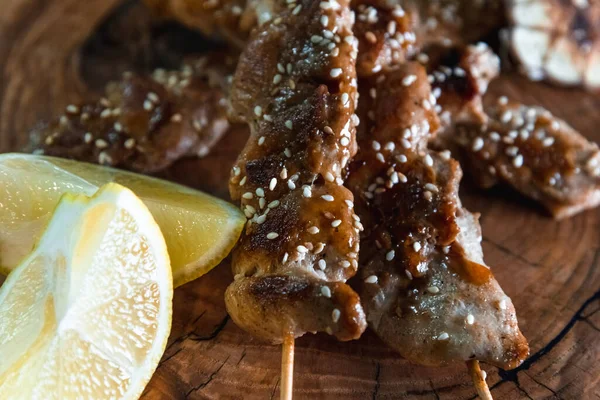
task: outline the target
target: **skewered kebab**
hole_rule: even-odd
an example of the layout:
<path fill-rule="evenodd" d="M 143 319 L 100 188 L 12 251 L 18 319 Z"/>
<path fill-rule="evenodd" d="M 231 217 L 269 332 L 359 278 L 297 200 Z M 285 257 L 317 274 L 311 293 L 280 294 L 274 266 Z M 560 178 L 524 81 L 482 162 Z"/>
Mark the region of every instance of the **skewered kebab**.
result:
<path fill-rule="evenodd" d="M 357 212 L 364 223 L 360 259 L 362 283 L 361 297 L 369 325 L 384 341 L 406 358 L 416 363 L 435 366 L 457 361 L 481 360 L 508 370 L 517 366 L 528 356 L 528 345 L 518 327 L 514 308 L 510 299 L 502 290 L 483 260 L 478 215 L 470 213 L 461 204 L 457 189 L 462 175 L 458 162 L 450 158 L 449 152 L 435 152 L 427 149 L 427 142 L 440 126 L 425 70 L 418 63 L 407 63 L 398 70 L 376 80 L 370 89 L 370 100 L 360 104 L 367 108 L 370 129 L 359 132 L 360 150 L 353 163 L 347 185 L 354 192 Z"/>
<path fill-rule="evenodd" d="M 96 101 L 67 106 L 64 114 L 52 121 L 40 124 L 33 129 L 28 150 L 38 154 L 68 158 L 129 169 L 141 172 L 155 172 L 165 168 L 178 159 L 191 155 L 203 156 L 214 146 L 228 129 L 226 93 L 229 80 L 235 64 L 231 57 L 215 54 L 188 61 L 179 71 L 156 70 L 150 77 L 126 72 L 121 80 L 107 85 L 105 96 Z"/>
<path fill-rule="evenodd" d="M 249 221 L 233 254 L 232 267 L 235 279 L 225 293 L 227 310 L 236 324 L 255 336 L 270 342 L 292 344 L 294 338 L 309 332 L 326 332 L 342 340 L 358 339 L 367 325 L 358 295 L 345 283 L 358 269 L 359 231 L 362 226 L 354 213 L 352 193 L 343 186 L 343 171 L 356 152 L 355 130 L 358 120 L 354 113 L 357 98 L 355 71 L 357 41 L 352 32 L 353 18 L 347 1 L 304 1 L 277 3 L 269 10 L 273 18 L 255 30 L 242 55 L 232 85 L 230 99 L 234 117 L 250 126 L 251 135 L 232 170 L 230 189 L 232 199 L 239 202 Z M 284 348 L 282 398 L 289 398 L 291 391 L 290 364 L 285 362 L 289 351 Z"/>
<path fill-rule="evenodd" d="M 501 97 L 493 104 L 484 107 L 481 102 L 488 84 L 498 73 L 497 60 L 483 45 L 468 47 L 459 59 L 459 64 L 456 68 L 442 67 L 431 75 L 435 93 L 439 95 L 439 104 L 446 130 L 437 140 L 437 146 L 447 148 L 458 147 L 466 168 L 481 187 L 488 188 L 500 183 L 507 184 L 523 194 L 539 202 L 558 220 L 600 205 L 600 150 L 596 144 L 589 141 L 567 124 L 541 107 L 531 107 L 510 101 L 505 97 Z M 440 79 L 442 70 L 451 71 Z"/>

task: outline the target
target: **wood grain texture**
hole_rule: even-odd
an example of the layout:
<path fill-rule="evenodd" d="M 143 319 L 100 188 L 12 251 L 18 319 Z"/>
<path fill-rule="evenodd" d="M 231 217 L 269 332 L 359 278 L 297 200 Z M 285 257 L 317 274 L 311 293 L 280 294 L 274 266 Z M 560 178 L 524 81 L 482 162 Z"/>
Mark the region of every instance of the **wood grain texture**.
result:
<path fill-rule="evenodd" d="M 465 204 L 473 211 L 481 212 L 486 260 L 493 268 L 498 280 L 515 303 L 522 329 L 532 346 L 532 354 L 522 366 L 513 371 L 504 371 L 484 365 L 495 399 L 600 399 L 600 210 L 589 211 L 570 220 L 556 222 L 547 217 L 536 205 L 505 189 L 482 192 L 471 188 L 466 179 L 462 191 Z M 17 151 L 26 140 L 26 131 L 38 120 L 60 112 L 64 106 L 94 91 L 126 69 L 148 68 L 156 62 L 173 63 L 169 50 L 187 52 L 207 47 L 196 36 L 179 28 L 161 26 L 140 37 L 140 43 L 153 47 L 141 55 L 109 38 L 101 25 L 110 14 L 122 23 L 136 3 L 122 5 L 120 0 L 6 0 L 0 17 L 0 151 Z M 280 348 L 260 343 L 236 327 L 228 317 L 224 307 L 223 293 L 231 278 L 228 261 L 209 274 L 176 290 L 172 333 L 164 356 L 143 397 L 147 399 L 266 399 L 278 397 Z M 296 342 L 295 399 L 473 399 L 476 395 L 463 364 L 434 369 L 413 365 L 401 359 L 369 332 L 358 341 L 341 344 L 324 335 L 302 337 Z M 504 74 L 491 88 L 491 96 L 506 95 L 529 104 L 540 104 L 567 121 L 589 138 L 600 143 L 600 97 L 576 90 L 561 89 L 531 82 L 512 74 Z M 247 137 L 244 128 L 230 133 L 212 154 L 205 159 L 181 161 L 164 173 L 165 177 L 226 197 L 228 170 Z M 135 18 L 129 20 L 136 32 L 144 33 L 143 19 Z M 164 39 L 170 30 L 176 30 L 176 41 Z"/>

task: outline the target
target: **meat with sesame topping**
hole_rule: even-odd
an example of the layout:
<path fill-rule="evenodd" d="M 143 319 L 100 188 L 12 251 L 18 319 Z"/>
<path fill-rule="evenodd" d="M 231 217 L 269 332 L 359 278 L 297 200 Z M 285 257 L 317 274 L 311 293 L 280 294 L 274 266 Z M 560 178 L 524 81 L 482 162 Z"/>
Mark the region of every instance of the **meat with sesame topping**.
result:
<path fill-rule="evenodd" d="M 503 368 L 513 368 L 520 364 L 528 354 L 528 346 L 518 327 L 514 308 L 483 261 L 480 228 L 476 217 L 462 206 L 457 192 L 462 173 L 457 162 L 446 154 L 442 155 L 427 148 L 428 141 L 440 126 L 436 111 L 422 107 L 423 99 L 430 99 L 431 89 L 425 72 L 421 64 L 407 63 L 394 72 L 390 72 L 377 89 L 378 96 L 374 103 L 365 102 L 374 112 L 375 120 L 359 131 L 360 150 L 351 166 L 347 184 L 355 194 L 356 209 L 364 226 L 360 256 L 361 296 L 369 324 L 384 341 L 409 360 L 426 365 L 438 365 L 475 358 Z M 397 145 L 384 164 L 376 160 L 376 152 L 371 145 L 373 140 L 383 143 L 402 139 L 408 130 L 411 144 L 409 149 Z M 403 174 L 406 181 L 379 189 L 394 172 Z M 478 322 L 465 330 L 465 308 Z M 415 75 L 416 79 L 409 87 L 403 84 L 405 77 Z M 405 162 L 398 164 L 396 155 L 405 155 Z M 498 310 L 497 303 L 505 301 L 506 310 Z M 427 122 L 428 130 L 422 128 L 423 120 Z M 377 284 L 368 283 L 377 276 Z"/>
<path fill-rule="evenodd" d="M 155 172 L 165 168 L 175 161 L 185 156 L 204 155 L 217 143 L 229 127 L 226 115 L 226 104 L 224 94 L 226 90 L 228 73 L 233 71 L 235 59 L 227 56 L 216 54 L 188 61 L 179 71 L 156 70 L 150 77 L 130 73 L 125 74 L 121 81 L 110 83 L 106 88 L 106 97 L 93 102 L 69 106 L 66 114 L 52 121 L 40 124 L 33 129 L 27 150 L 49 155 L 114 166 L 142 172 Z"/>
<path fill-rule="evenodd" d="M 253 192 L 269 204 L 277 203 L 259 223 L 248 223 L 234 252 L 232 266 L 234 275 L 244 277 L 234 281 L 226 291 L 226 308 L 237 325 L 260 338 L 279 344 L 290 331 L 296 338 L 308 332 L 329 332 L 341 340 L 356 339 L 365 330 L 366 322 L 358 296 L 345 282 L 356 273 L 357 264 L 351 264 L 349 254 L 358 252 L 359 230 L 355 226 L 352 193 L 343 186 L 343 168 L 356 152 L 354 107 L 356 102 L 355 67 L 356 42 L 343 39 L 353 37 L 349 1 L 337 1 L 334 7 L 321 7 L 323 3 L 301 0 L 292 9 L 281 3 L 268 4 L 271 18 L 254 31 L 242 54 L 233 80 L 230 100 L 234 118 L 249 125 L 251 136 L 235 164 L 239 175 L 233 174 L 229 183 L 232 199 L 258 209 L 256 196 L 250 199 L 242 198 L 245 192 Z M 334 37 L 322 29 L 324 19 L 334 31 Z M 257 115 L 256 108 L 273 117 L 267 120 Z M 238 184 L 240 176 L 248 178 L 243 187 Z M 337 51 L 333 53 L 325 41 L 332 43 Z M 277 177 L 286 183 L 271 185 Z M 257 144 L 260 137 L 266 138 L 261 145 Z M 261 217 L 252 215 L 250 221 Z M 272 79 L 284 75 L 285 79 Z"/>

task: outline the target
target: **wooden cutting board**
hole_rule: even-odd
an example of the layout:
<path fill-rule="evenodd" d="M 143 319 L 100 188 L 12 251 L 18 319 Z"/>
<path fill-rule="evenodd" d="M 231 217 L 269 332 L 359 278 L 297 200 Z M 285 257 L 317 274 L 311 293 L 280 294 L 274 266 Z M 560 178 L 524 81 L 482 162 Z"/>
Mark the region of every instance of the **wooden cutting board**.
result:
<path fill-rule="evenodd" d="M 461 192 L 468 209 L 482 213 L 484 255 L 507 294 L 511 296 L 518 312 L 520 325 L 532 348 L 531 356 L 515 371 L 504 371 L 485 365 L 495 399 L 600 399 L 600 210 L 590 211 L 562 223 L 551 220 L 534 204 L 503 188 L 484 193 L 470 187 L 466 179 Z M 36 121 L 61 112 L 67 104 L 80 100 L 126 69 L 143 69 L 159 63 L 175 63 L 181 54 L 206 48 L 206 40 L 171 24 L 152 25 L 137 3 L 114 0 L 3 0 L 0 15 L 0 152 L 19 150 L 27 139 L 27 131 Z M 233 325 L 224 308 L 223 293 L 231 278 L 227 260 L 206 276 L 175 291 L 173 327 L 166 353 L 145 393 L 144 399 L 262 399 L 278 397 L 280 349 L 259 342 Z M 295 399 L 471 399 L 476 397 L 463 364 L 440 368 L 428 368 L 410 364 L 387 348 L 369 331 L 358 341 L 341 344 L 324 335 L 309 335 L 296 341 Z M 491 96 L 506 95 L 529 104 L 540 104 L 570 123 L 590 139 L 600 142 L 600 96 L 531 82 L 509 72 L 491 85 Z M 247 137 L 243 129 L 233 130 L 206 159 L 181 161 L 163 175 L 227 199 L 228 170 Z M 127 31 L 136 38 L 136 45 L 121 44 L 119 32 Z"/>

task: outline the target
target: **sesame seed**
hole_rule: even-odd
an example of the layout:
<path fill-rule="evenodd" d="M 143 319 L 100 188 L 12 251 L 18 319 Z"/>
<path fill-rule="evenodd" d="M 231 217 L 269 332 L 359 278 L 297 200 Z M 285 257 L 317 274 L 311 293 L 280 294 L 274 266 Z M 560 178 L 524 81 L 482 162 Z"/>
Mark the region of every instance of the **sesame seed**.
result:
<path fill-rule="evenodd" d="M 268 114 L 264 114 L 263 117 L 264 120 L 270 122 L 274 121 L 273 120 L 272 116 Z"/>
<path fill-rule="evenodd" d="M 245 176 L 240 180 L 239 185 L 239 186 L 243 186 L 246 183 L 247 177 Z"/>
<path fill-rule="evenodd" d="M 329 21 L 328 16 L 324 15 L 322 17 L 321 15 L 320 21 L 322 25 L 322 26 L 326 27 L 327 26 Z"/>
<path fill-rule="evenodd" d="M 275 232 L 272 232 L 268 233 L 266 237 L 268 238 L 266 239 L 272 240 L 278 237 L 279 235 L 279 234 Z"/>
<path fill-rule="evenodd" d="M 506 96 L 502 96 L 498 98 L 498 104 L 503 105 L 509 104 L 508 103 L 508 98 Z"/>
<path fill-rule="evenodd" d="M 256 195 L 259 197 L 264 197 L 265 194 L 263 189 L 261 188 L 257 188 L 255 191 Z"/>
<path fill-rule="evenodd" d="M 102 149 L 108 147 L 108 143 L 105 140 L 101 139 L 97 139 L 95 142 L 95 146 L 100 149 Z"/>
<path fill-rule="evenodd" d="M 409 270 L 405 270 L 405 273 L 408 279 L 411 280 L 413 279 L 413 275 L 412 274 Z"/>
<path fill-rule="evenodd" d="M 475 320 L 474 316 L 471 314 L 469 314 L 466 319 L 467 324 L 472 325 L 473 325 L 473 324 Z"/>
<path fill-rule="evenodd" d="M 416 75 L 408 75 L 402 79 L 402 85 L 407 87 L 413 84 L 417 79 Z"/>
<path fill-rule="evenodd" d="M 330 76 L 334 78 L 338 77 L 342 74 L 343 70 L 340 68 L 332 68 L 330 72 Z"/>
<path fill-rule="evenodd" d="M 477 152 L 481 150 L 484 146 L 484 140 L 480 137 L 476 137 L 473 142 L 472 145 L 472 151 Z"/>
<path fill-rule="evenodd" d="M 543 146 L 545 147 L 549 147 L 553 145 L 555 141 L 556 140 L 552 137 L 546 137 L 542 142 Z"/>
<path fill-rule="evenodd" d="M 79 112 L 79 107 L 75 105 L 68 105 L 66 108 L 66 110 L 67 112 L 75 114 Z"/>
<path fill-rule="evenodd" d="M 121 123 L 117 122 L 114 125 L 114 129 L 118 132 L 122 132 L 123 128 Z"/>
<path fill-rule="evenodd" d="M 110 164 L 112 163 L 112 159 L 110 155 L 103 151 L 98 156 L 98 162 L 101 164 Z"/>
<path fill-rule="evenodd" d="M 286 252 L 282 258 L 282 262 L 284 265 L 287 261 L 289 257 L 289 254 Z"/>
<path fill-rule="evenodd" d="M 284 150 L 284 154 L 287 158 L 291 158 L 292 154 L 290 150 L 288 149 L 290 148 L 285 148 Z"/>
<path fill-rule="evenodd" d="M 490 138 L 491 140 L 496 142 L 500 141 L 501 137 L 499 133 L 495 132 L 491 132 L 490 134 Z"/>
<path fill-rule="evenodd" d="M 175 114 L 173 114 L 170 120 L 173 122 L 178 123 L 182 121 L 182 117 L 181 114 L 177 113 Z"/>
<path fill-rule="evenodd" d="M 419 252 L 421 250 L 422 246 L 420 242 L 414 242 L 413 244 L 413 248 L 415 252 Z"/>
<path fill-rule="evenodd" d="M 292 10 L 292 14 L 294 15 L 298 15 L 300 12 L 302 8 L 302 5 L 298 4 L 300 5 L 298 5 Z"/>
<path fill-rule="evenodd" d="M 147 98 L 151 101 L 156 103 L 159 102 L 159 97 L 156 93 L 152 92 L 150 92 L 147 94 Z"/>
<path fill-rule="evenodd" d="M 338 219 L 339 220 L 336 220 L 332 221 L 331 226 L 335 228 L 336 227 L 340 226 L 342 222 L 342 221 Z"/>
<path fill-rule="evenodd" d="M 324 178 L 325 176 L 325 179 L 329 182 L 334 182 L 335 180 L 335 178 L 333 174 L 332 175 L 330 171 L 326 172 Z"/>
<path fill-rule="evenodd" d="M 275 200 L 271 202 L 270 202 L 267 207 L 270 209 L 273 209 L 278 207 L 280 203 L 280 201 L 279 200 Z"/>
<path fill-rule="evenodd" d="M 405 163 L 407 162 L 407 158 L 406 155 L 402 154 L 403 155 L 399 155 L 395 157 L 400 163 Z"/>
<path fill-rule="evenodd" d="M 303 254 L 308 252 L 308 248 L 302 245 L 298 245 L 296 248 L 296 249 L 298 252 Z"/>
<path fill-rule="evenodd" d="M 504 299 L 499 302 L 499 307 L 501 310 L 505 310 L 507 307 L 506 301 Z"/>
<path fill-rule="evenodd" d="M 265 140 L 265 136 L 261 136 L 258 140 L 258 145 L 261 146 L 264 144 Z"/>
<path fill-rule="evenodd" d="M 432 167 L 434 163 L 432 157 L 428 154 L 424 157 L 424 161 L 427 166 Z"/>
<path fill-rule="evenodd" d="M 377 154 L 376 152 L 376 156 L 377 160 L 378 160 L 383 163 L 384 161 L 385 163 L 385 161 L 384 157 L 382 153 L 378 152 Z"/>
<path fill-rule="evenodd" d="M 252 199 L 254 197 L 253 193 L 249 192 L 247 192 L 242 195 L 242 198 L 247 199 Z"/>
<path fill-rule="evenodd" d="M 424 185 L 424 187 L 425 189 L 435 193 L 438 193 L 439 191 L 438 187 L 435 185 L 431 183 L 428 183 Z"/>
<path fill-rule="evenodd" d="M 311 234 L 316 234 L 320 232 L 319 228 L 315 226 L 313 226 L 309 228 L 308 231 Z"/>
<path fill-rule="evenodd" d="M 338 322 L 341 315 L 341 314 L 340 310 L 336 308 L 336 309 L 333 310 L 332 315 L 332 319 L 334 323 L 336 323 Z"/>
<path fill-rule="evenodd" d="M 266 220 L 266 214 L 264 214 L 257 217 L 256 222 L 256 223 L 260 225 L 261 224 L 265 222 Z"/>
<path fill-rule="evenodd" d="M 444 332 L 442 332 L 438 337 L 437 339 L 443 341 L 449 339 L 449 337 L 448 333 Z"/>
<path fill-rule="evenodd" d="M 327 126 L 325 126 L 323 130 L 324 130 L 324 132 L 328 134 L 333 135 L 334 133 L 331 127 Z"/>
<path fill-rule="evenodd" d="M 372 147 L 375 151 L 379 151 L 381 149 L 381 145 L 380 144 L 378 141 L 373 141 L 372 143 Z"/>
<path fill-rule="evenodd" d="M 92 133 L 88 132 L 84 134 L 84 142 L 88 144 L 93 140 L 93 136 Z"/>
<path fill-rule="evenodd" d="M 332 202 L 334 201 L 334 197 L 331 195 L 322 195 L 321 198 L 326 201 L 328 202 Z"/>
<path fill-rule="evenodd" d="M 321 289 L 321 294 L 326 297 L 329 298 L 331 298 L 331 291 L 329 287 L 327 286 L 322 286 Z"/>
<path fill-rule="evenodd" d="M 147 100 L 145 100 L 143 104 L 143 106 L 144 110 L 149 111 L 151 111 L 153 109 L 154 105 L 151 101 Z"/>
<path fill-rule="evenodd" d="M 279 84 L 280 83 L 282 79 L 282 75 L 278 74 L 276 74 L 273 79 L 273 83 L 275 84 Z"/>
<path fill-rule="evenodd" d="M 106 109 L 101 112 L 100 117 L 104 119 L 107 118 L 109 118 L 112 114 L 111 110 L 110 109 Z"/>
<path fill-rule="evenodd" d="M 437 286 L 431 286 L 427 288 L 427 291 L 430 293 L 435 294 L 439 293 L 440 290 L 439 289 Z"/>
<path fill-rule="evenodd" d="M 307 198 L 311 198 L 312 196 L 312 191 L 310 187 L 308 186 L 304 186 L 303 189 L 303 197 Z"/>
<path fill-rule="evenodd" d="M 245 210 L 252 214 L 255 214 L 256 212 L 256 210 L 252 205 L 248 204 L 245 206 Z"/>
<path fill-rule="evenodd" d="M 325 270 L 326 266 L 326 264 L 325 260 L 322 259 L 318 261 L 318 266 L 321 270 Z"/>
<path fill-rule="evenodd" d="M 390 250 L 390 251 L 386 253 L 386 260 L 388 261 L 392 261 L 395 257 L 395 252 L 394 250 Z"/>
<path fill-rule="evenodd" d="M 290 190 L 294 190 L 296 187 L 295 183 L 291 180 L 288 180 L 287 183 L 288 187 Z"/>
<path fill-rule="evenodd" d="M 522 155 L 520 154 L 519 154 L 513 159 L 513 163 L 514 167 L 519 168 L 523 165 L 524 159 Z"/>
<path fill-rule="evenodd" d="M 128 149 L 132 149 L 135 145 L 136 142 L 134 138 L 128 138 L 124 143 L 125 148 Z"/>
<path fill-rule="evenodd" d="M 405 183 L 408 181 L 407 177 L 402 173 L 398 172 L 398 177 L 400 181 L 400 182 Z"/>
<path fill-rule="evenodd" d="M 348 93 L 343 93 L 341 97 L 342 104 L 345 106 L 349 103 L 349 97 Z"/>
<path fill-rule="evenodd" d="M 371 275 L 365 279 L 365 283 L 367 283 L 374 284 L 378 282 L 378 277 L 374 275 Z"/>
<path fill-rule="evenodd" d="M 400 140 L 402 147 L 406 149 L 410 149 L 411 148 L 411 144 L 410 141 L 404 138 Z"/>
<path fill-rule="evenodd" d="M 348 268 L 352 265 L 349 261 L 345 260 L 343 260 L 340 264 L 344 269 Z"/>
<path fill-rule="evenodd" d="M 394 151 L 395 149 L 395 143 L 393 142 L 389 142 L 385 145 L 385 149 L 389 151 Z"/>
<path fill-rule="evenodd" d="M 508 111 L 506 111 L 502 114 L 501 118 L 501 122 L 506 123 L 508 123 L 512 118 L 512 112 Z"/>
<path fill-rule="evenodd" d="M 285 123 L 286 128 L 290 129 L 290 131 L 293 127 L 293 124 L 291 120 L 287 120 Z"/>
<path fill-rule="evenodd" d="M 353 208 L 354 207 L 354 203 L 350 200 L 346 199 L 345 202 L 349 208 Z"/>
<path fill-rule="evenodd" d="M 262 115 L 262 107 L 260 106 L 256 106 L 255 105 L 254 112 L 257 117 L 261 117 Z"/>
<path fill-rule="evenodd" d="M 275 178 L 272 178 L 269 184 L 269 188 L 272 192 L 274 190 L 277 184 L 277 178 L 273 177 Z"/>
<path fill-rule="evenodd" d="M 481 372 L 482 379 L 485 380 L 486 380 L 487 376 L 487 372 L 483 370 Z"/>

